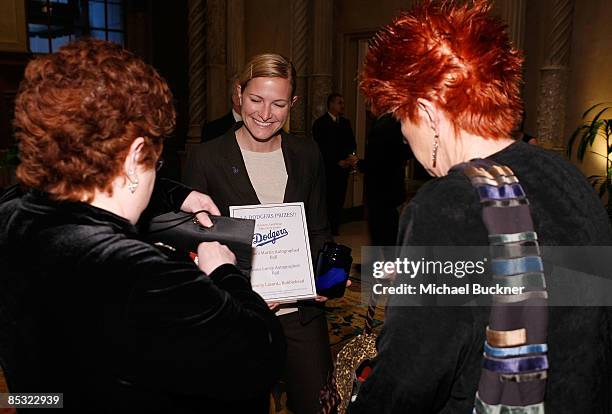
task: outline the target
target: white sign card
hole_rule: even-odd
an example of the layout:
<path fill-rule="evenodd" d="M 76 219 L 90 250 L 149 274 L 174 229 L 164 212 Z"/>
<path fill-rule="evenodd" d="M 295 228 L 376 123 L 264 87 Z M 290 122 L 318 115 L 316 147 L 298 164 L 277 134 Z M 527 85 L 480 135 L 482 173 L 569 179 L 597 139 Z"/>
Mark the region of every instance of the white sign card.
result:
<path fill-rule="evenodd" d="M 251 205 L 229 207 L 231 217 L 251 219 L 256 219 L 253 241 L 253 258 L 251 274 L 251 282 L 253 289 L 267 301 L 284 302 L 293 302 L 304 299 L 311 299 L 316 297 L 316 292 L 304 204 L 298 201 L 297 203 L 287 203 Z"/>

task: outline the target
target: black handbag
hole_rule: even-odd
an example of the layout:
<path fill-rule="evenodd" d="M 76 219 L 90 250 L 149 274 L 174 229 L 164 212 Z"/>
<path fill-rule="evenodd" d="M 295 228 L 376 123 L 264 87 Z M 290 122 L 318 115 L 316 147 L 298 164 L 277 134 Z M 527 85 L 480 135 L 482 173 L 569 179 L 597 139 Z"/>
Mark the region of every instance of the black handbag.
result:
<path fill-rule="evenodd" d="M 188 213 L 182 212 L 176 213 L 172 212 L 155 217 L 149 221 L 143 232 L 143 239 L 152 244 L 162 245 L 175 251 L 177 255 L 188 257 L 190 252 L 197 253 L 198 245 L 202 242 L 216 241 L 227 246 L 235 254 L 237 261 L 237 267 L 242 271 L 248 274 L 251 268 L 252 256 L 252 243 L 254 231 L 255 220 L 235 218 L 220 216 L 209 216 L 214 225 L 209 228 L 202 226 L 195 218 L 196 213 Z"/>

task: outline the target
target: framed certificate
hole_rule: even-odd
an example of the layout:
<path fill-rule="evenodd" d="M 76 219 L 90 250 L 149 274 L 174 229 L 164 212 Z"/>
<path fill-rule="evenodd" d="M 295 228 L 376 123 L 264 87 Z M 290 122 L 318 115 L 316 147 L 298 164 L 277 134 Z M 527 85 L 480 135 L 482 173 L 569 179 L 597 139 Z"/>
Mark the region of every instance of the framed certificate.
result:
<path fill-rule="evenodd" d="M 251 274 L 251 282 L 253 289 L 267 301 L 284 302 L 293 302 L 304 299 L 311 299 L 316 296 L 316 292 L 304 204 L 301 202 L 297 203 L 264 204 L 260 205 L 230 206 L 230 217 L 255 219 L 255 229 L 253 239 L 253 258 Z"/>

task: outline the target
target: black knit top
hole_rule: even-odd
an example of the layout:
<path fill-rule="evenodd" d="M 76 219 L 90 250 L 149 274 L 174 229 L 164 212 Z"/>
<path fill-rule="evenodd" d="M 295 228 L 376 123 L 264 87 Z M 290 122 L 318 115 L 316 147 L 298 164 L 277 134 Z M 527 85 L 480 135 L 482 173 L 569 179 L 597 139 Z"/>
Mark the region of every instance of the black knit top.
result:
<path fill-rule="evenodd" d="M 488 308 L 408 307 L 388 307 L 384 329 L 378 343 L 379 354 L 374 371 L 362 388 L 350 413 L 471 413 L 480 373 Z M 572 165 L 557 155 L 532 145 L 517 142 L 490 157 L 495 162 L 509 166 L 519 179 L 529 201 L 536 231 L 542 246 L 612 245 L 612 231 L 605 209 L 584 176 Z M 550 307 L 548 336 L 550 369 L 545 401 L 547 413 L 612 413 L 612 312 L 610 308 L 592 307 Z M 448 175 L 426 183 L 406 208 L 401 218 L 399 240 L 402 245 L 472 246 L 488 244 L 488 233 L 483 223 L 480 202 L 469 180 L 459 172 L 452 170 Z"/>

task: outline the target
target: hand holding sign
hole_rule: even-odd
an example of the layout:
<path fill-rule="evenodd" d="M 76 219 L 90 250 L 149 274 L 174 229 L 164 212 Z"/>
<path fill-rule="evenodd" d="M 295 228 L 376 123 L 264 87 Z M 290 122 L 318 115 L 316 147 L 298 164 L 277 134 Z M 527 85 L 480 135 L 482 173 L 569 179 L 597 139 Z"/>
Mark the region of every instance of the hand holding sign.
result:
<path fill-rule="evenodd" d="M 278 303 L 295 302 L 299 300 L 316 298 L 316 292 L 305 211 L 303 203 L 284 203 L 280 204 L 251 205 L 247 206 L 230 206 L 230 215 L 234 217 L 252 219 L 256 220 L 253 242 L 253 260 L 251 274 L 251 282 L 253 289 L 257 292 L 272 306 Z"/>

